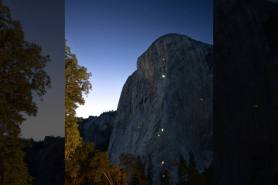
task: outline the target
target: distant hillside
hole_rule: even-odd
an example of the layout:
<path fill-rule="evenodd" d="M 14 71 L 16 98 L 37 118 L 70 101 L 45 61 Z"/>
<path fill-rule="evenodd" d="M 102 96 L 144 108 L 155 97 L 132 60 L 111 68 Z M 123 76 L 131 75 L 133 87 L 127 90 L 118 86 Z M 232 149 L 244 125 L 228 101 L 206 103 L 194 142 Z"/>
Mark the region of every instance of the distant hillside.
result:
<path fill-rule="evenodd" d="M 78 118 L 79 128 L 81 137 L 87 142 L 95 144 L 97 149 L 99 149 L 103 151 L 107 151 L 109 143 L 113 125 L 113 121 L 116 115 L 116 111 L 112 111 L 101 114 L 99 117 L 91 116 L 88 119 Z"/>

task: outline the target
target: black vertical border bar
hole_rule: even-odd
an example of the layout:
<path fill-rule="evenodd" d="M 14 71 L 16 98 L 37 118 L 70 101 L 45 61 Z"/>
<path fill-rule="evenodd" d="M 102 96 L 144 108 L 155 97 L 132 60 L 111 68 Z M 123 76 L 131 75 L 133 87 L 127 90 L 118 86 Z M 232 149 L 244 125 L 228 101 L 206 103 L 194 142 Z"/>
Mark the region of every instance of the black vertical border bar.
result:
<path fill-rule="evenodd" d="M 264 0 L 214 0 L 214 112 L 214 142 L 215 146 L 214 157 L 214 185 L 272 185 L 277 184 L 278 168 L 278 55 L 278 4 Z"/>

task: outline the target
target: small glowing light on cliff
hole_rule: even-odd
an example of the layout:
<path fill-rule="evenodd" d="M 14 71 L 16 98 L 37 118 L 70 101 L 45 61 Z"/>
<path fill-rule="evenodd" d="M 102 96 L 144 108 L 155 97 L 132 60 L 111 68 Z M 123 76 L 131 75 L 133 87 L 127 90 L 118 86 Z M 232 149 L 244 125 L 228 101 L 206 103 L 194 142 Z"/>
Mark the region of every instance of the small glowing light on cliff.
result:
<path fill-rule="evenodd" d="M 160 134 L 156 135 L 159 137 L 160 137 Z"/>
<path fill-rule="evenodd" d="M 163 57 L 162 60 L 163 61 L 167 60 Z"/>
<path fill-rule="evenodd" d="M 255 108 L 259 108 L 259 106 L 260 105 L 256 104 L 252 106 Z"/>
<path fill-rule="evenodd" d="M 161 128 L 161 132 L 164 132 L 164 128 Z"/>
<path fill-rule="evenodd" d="M 204 98 L 200 98 L 200 101 L 203 102 L 204 100 Z"/>
<path fill-rule="evenodd" d="M 162 178 L 165 178 L 167 176 L 164 174 L 162 174 Z"/>
<path fill-rule="evenodd" d="M 163 161 L 161 161 L 161 165 L 164 165 L 166 163 Z"/>
<path fill-rule="evenodd" d="M 166 78 L 166 75 L 164 74 L 162 74 L 162 78 Z"/>

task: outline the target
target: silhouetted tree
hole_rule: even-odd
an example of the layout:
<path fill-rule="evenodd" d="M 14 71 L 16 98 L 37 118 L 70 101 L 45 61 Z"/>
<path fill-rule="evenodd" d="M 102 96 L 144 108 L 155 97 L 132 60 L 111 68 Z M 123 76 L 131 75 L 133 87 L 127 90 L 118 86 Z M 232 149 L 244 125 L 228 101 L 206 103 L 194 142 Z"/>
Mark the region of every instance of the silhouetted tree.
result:
<path fill-rule="evenodd" d="M 24 37 L 24 33 L 19 22 L 12 19 L 8 8 L 0 0 L 0 81 L 1 85 L 0 92 L 0 185 L 28 185 L 32 183 L 24 160 L 24 155 L 19 137 L 20 133 L 20 126 L 27 116 L 35 116 L 37 112 L 37 107 L 33 97 L 36 95 L 41 98 L 46 93 L 46 89 L 50 84 L 50 79 L 44 69 L 46 65 L 49 61 L 49 57 L 41 55 L 41 49 L 38 45 L 25 41 Z"/>
<path fill-rule="evenodd" d="M 180 157 L 179 164 L 178 164 L 179 180 L 179 185 L 186 185 L 187 180 L 188 182 L 189 167 L 186 160 L 183 159 L 183 157 Z"/>
<path fill-rule="evenodd" d="M 193 155 L 191 153 L 189 156 L 189 165 L 185 160 L 181 158 L 180 160 L 179 167 L 180 185 L 210 185 L 209 183 L 211 172 L 211 170 L 207 170 L 202 173 L 197 170 L 195 160 Z"/>
<path fill-rule="evenodd" d="M 213 181 L 213 174 L 214 176 L 213 171 L 213 163 L 211 163 L 211 165 L 202 173 L 205 177 L 207 185 L 213 185 L 214 184 Z"/>
<path fill-rule="evenodd" d="M 132 185 L 148 185 L 148 180 L 145 175 L 144 172 L 144 167 L 141 162 L 139 158 L 131 154 L 122 154 L 120 157 L 120 164 L 124 167 L 126 172 L 128 173 L 129 179 L 129 184 Z"/>

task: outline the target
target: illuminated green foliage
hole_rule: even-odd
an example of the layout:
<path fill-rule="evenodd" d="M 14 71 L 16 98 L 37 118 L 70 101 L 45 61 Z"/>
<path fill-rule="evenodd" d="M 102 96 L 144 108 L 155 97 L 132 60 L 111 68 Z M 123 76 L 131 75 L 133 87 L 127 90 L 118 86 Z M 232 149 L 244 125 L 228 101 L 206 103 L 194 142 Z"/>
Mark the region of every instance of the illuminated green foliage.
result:
<path fill-rule="evenodd" d="M 109 161 L 107 153 L 96 150 L 92 144 L 84 143 L 78 146 L 73 154 L 72 154 L 70 159 L 66 160 L 67 165 L 66 172 L 66 185 L 126 185 L 127 179 L 126 173 L 115 165 L 111 165 Z"/>
<path fill-rule="evenodd" d="M 127 177 L 125 172 L 118 167 L 110 163 L 107 153 L 98 151 L 93 145 L 82 141 L 78 128 L 76 113 L 76 108 L 80 105 L 84 104 L 84 99 L 83 95 L 88 93 L 91 88 L 91 85 L 89 81 L 90 73 L 88 73 L 86 68 L 79 65 L 76 56 L 72 54 L 69 47 L 65 45 L 65 52 L 66 56 L 65 61 L 65 124 L 66 128 L 65 149 L 65 184 L 68 185 L 127 185 Z"/>
<path fill-rule="evenodd" d="M 84 100 L 83 93 L 87 94 L 91 88 L 91 85 L 89 81 L 90 73 L 88 73 L 86 68 L 79 65 L 76 56 L 72 54 L 69 47 L 65 45 L 65 74 L 64 72 L 65 78 L 65 128 L 66 132 L 65 143 L 65 159 L 68 159 L 75 150 L 78 145 L 80 145 L 81 141 L 77 123 L 76 114 L 76 108 L 80 105 L 84 104 Z"/>

